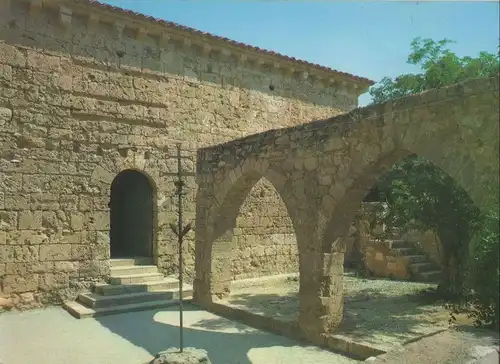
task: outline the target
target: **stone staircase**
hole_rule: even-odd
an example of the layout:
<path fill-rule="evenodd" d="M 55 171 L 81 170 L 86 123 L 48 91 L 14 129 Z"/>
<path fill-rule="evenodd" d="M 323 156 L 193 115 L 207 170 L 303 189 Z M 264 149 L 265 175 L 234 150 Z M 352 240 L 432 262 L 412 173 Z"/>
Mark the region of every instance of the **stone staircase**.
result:
<path fill-rule="evenodd" d="M 420 249 L 417 242 L 415 242 L 404 240 L 391 240 L 390 245 L 391 249 L 396 255 L 405 259 L 408 265 L 408 270 L 411 276 L 411 279 L 415 281 L 426 282 L 437 282 L 440 280 L 442 272 L 440 267 L 428 257 L 429 256 Z"/>
<path fill-rule="evenodd" d="M 111 273 L 107 284 L 98 284 L 93 287 L 93 293 L 80 293 L 75 301 L 68 301 L 64 303 L 64 308 L 72 315 L 77 318 L 94 317 L 129 312 L 161 308 L 177 305 L 179 301 L 179 284 L 178 279 L 171 277 L 164 277 L 152 263 L 152 259 L 146 258 L 129 258 L 125 259 L 111 259 Z M 183 298 L 190 301 L 193 291 L 192 286 L 183 283 Z"/>

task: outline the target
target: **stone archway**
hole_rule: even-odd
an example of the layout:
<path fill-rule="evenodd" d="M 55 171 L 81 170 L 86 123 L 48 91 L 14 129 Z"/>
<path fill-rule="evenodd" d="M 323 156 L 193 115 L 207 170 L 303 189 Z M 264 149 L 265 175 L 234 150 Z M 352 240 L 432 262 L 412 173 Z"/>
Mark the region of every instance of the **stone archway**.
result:
<path fill-rule="evenodd" d="M 111 258 L 136 257 L 153 257 L 154 217 L 154 189 L 147 176 L 142 173 L 135 170 L 128 169 L 121 172 L 115 177 L 111 185 L 110 202 L 110 242 Z"/>
<path fill-rule="evenodd" d="M 210 307 L 213 294 L 224 293 L 224 279 L 219 279 L 225 261 L 212 259 L 211 244 L 219 251 L 225 247 L 233 223 L 225 205 L 239 200 L 247 192 L 240 180 L 242 176 L 253 176 L 250 171 L 260 168 L 263 175 L 271 171 L 278 176 L 276 186 L 286 205 L 293 222 L 299 250 L 300 273 L 299 310 L 299 328 L 304 335 L 314 341 L 322 342 L 322 335 L 331 332 L 340 325 L 343 315 L 342 275 L 344 256 L 343 238 L 361 201 L 382 173 L 409 154 L 416 154 L 426 158 L 449 175 L 466 191 L 477 206 L 483 210 L 499 199 L 498 179 L 499 173 L 498 150 L 499 85 L 497 78 L 474 80 L 380 104 L 373 105 L 325 120 L 320 120 L 285 129 L 273 130 L 199 150 L 198 157 L 197 179 L 199 188 L 197 198 L 195 299 Z M 221 215 L 223 219 L 214 218 Z"/>

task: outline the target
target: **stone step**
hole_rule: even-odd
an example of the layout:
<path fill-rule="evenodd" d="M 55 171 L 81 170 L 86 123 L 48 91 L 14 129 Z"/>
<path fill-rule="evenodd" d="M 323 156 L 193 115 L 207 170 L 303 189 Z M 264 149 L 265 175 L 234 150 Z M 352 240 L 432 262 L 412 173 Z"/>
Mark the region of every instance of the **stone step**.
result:
<path fill-rule="evenodd" d="M 94 292 L 101 295 L 106 296 L 119 295 L 129 293 L 152 292 L 173 289 L 178 289 L 178 279 L 167 277 L 163 279 L 158 281 L 147 282 L 138 284 L 113 285 L 111 284 L 96 284 L 94 287 Z"/>
<path fill-rule="evenodd" d="M 143 274 L 124 275 L 114 276 L 110 276 L 109 280 L 109 284 L 113 285 L 134 284 L 138 284 L 163 280 L 164 276 L 160 273 L 141 273 Z"/>
<path fill-rule="evenodd" d="M 419 273 L 419 275 L 423 281 L 428 282 L 438 282 L 441 280 L 442 276 L 442 272 L 439 270 L 434 270 L 432 271 L 428 271 Z"/>
<path fill-rule="evenodd" d="M 111 276 L 115 277 L 116 276 L 121 276 L 134 275 L 148 273 L 158 273 L 158 269 L 157 266 L 153 265 L 131 265 L 129 266 L 123 266 L 111 267 L 110 272 L 111 270 Z"/>
<path fill-rule="evenodd" d="M 117 295 L 105 296 L 93 293 L 80 294 L 76 300 L 88 308 L 96 309 L 105 308 L 116 306 L 122 306 L 147 302 L 158 301 L 166 301 L 175 299 L 179 299 L 179 292 L 177 288 L 168 290 L 153 292 L 146 292 L 132 293 Z M 193 292 L 192 286 L 188 285 L 183 285 L 183 298 L 190 297 L 192 296 Z"/>
<path fill-rule="evenodd" d="M 436 271 L 436 267 L 434 263 L 428 262 L 424 262 L 420 263 L 413 263 L 409 265 L 410 270 L 414 273 L 417 274 L 425 272 L 434 271 Z"/>
<path fill-rule="evenodd" d="M 422 254 L 416 254 L 414 255 L 409 255 L 405 256 L 409 263 L 419 263 L 428 262 L 428 258 L 426 255 Z"/>
<path fill-rule="evenodd" d="M 416 248 L 412 247 L 410 248 L 394 248 L 393 251 L 394 251 L 400 255 L 403 256 L 417 255 L 417 251 Z"/>
<path fill-rule="evenodd" d="M 415 248 L 414 243 L 404 240 L 393 239 L 391 243 L 391 248 L 395 249 L 408 248 Z"/>
<path fill-rule="evenodd" d="M 112 268 L 115 267 L 125 266 L 144 265 L 153 265 L 154 263 L 152 258 L 148 257 L 134 257 L 130 258 L 116 258 L 110 259 L 110 264 Z"/>
<path fill-rule="evenodd" d="M 158 300 L 125 305 L 102 308 L 89 308 L 76 301 L 66 301 L 63 306 L 71 315 L 79 319 L 83 318 L 94 317 L 116 314 L 131 312 L 141 311 L 164 308 L 177 305 L 179 304 L 179 300 L 175 299 L 170 300 Z M 184 300 L 189 303 L 192 299 L 188 297 Z"/>

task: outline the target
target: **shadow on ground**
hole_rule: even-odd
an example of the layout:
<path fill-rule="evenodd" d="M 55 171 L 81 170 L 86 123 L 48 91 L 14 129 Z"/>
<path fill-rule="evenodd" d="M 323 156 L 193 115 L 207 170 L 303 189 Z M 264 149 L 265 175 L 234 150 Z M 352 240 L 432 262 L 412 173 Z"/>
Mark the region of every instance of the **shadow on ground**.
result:
<path fill-rule="evenodd" d="M 185 305 L 184 322 L 184 346 L 206 349 L 212 362 L 223 364 L 252 364 L 250 356 L 260 356 L 257 349 L 262 348 L 303 346 L 295 342 L 282 337 L 259 331 L 244 325 L 214 315 L 208 314 L 200 308 L 193 305 Z M 143 348 L 153 356 L 157 353 L 170 347 L 179 347 L 178 307 L 173 307 L 168 309 L 138 312 L 131 314 L 125 314 L 101 317 L 95 319 L 105 328 L 127 340 L 134 345 Z M 322 350 L 314 347 L 306 347 L 307 352 Z M 272 355 L 272 351 L 266 351 L 266 355 Z"/>
<path fill-rule="evenodd" d="M 447 325 L 447 315 L 441 305 L 432 300 L 427 299 L 420 291 L 410 294 L 398 295 L 381 293 L 380 290 L 368 288 L 351 293 L 344 298 L 344 319 L 342 325 L 335 333 L 344 335 L 351 338 L 376 343 L 382 341 L 393 340 L 402 343 L 409 339 L 435 331 Z M 284 294 L 263 294 L 235 293 L 225 300 L 225 304 L 274 319 L 284 321 L 297 321 L 299 306 L 298 294 L 293 290 Z"/>

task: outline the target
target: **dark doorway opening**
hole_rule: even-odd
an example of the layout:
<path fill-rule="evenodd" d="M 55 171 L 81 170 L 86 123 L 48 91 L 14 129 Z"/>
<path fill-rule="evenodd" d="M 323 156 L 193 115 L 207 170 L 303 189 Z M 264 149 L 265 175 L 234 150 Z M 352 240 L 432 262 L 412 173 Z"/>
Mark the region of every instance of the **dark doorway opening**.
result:
<path fill-rule="evenodd" d="M 110 207 L 110 234 L 111 258 L 136 257 L 152 257 L 153 249 L 153 233 L 154 211 L 153 207 L 154 193 L 153 188 L 148 178 L 142 173 L 132 170 L 124 170 L 117 175 L 113 181 L 111 186 Z"/>

